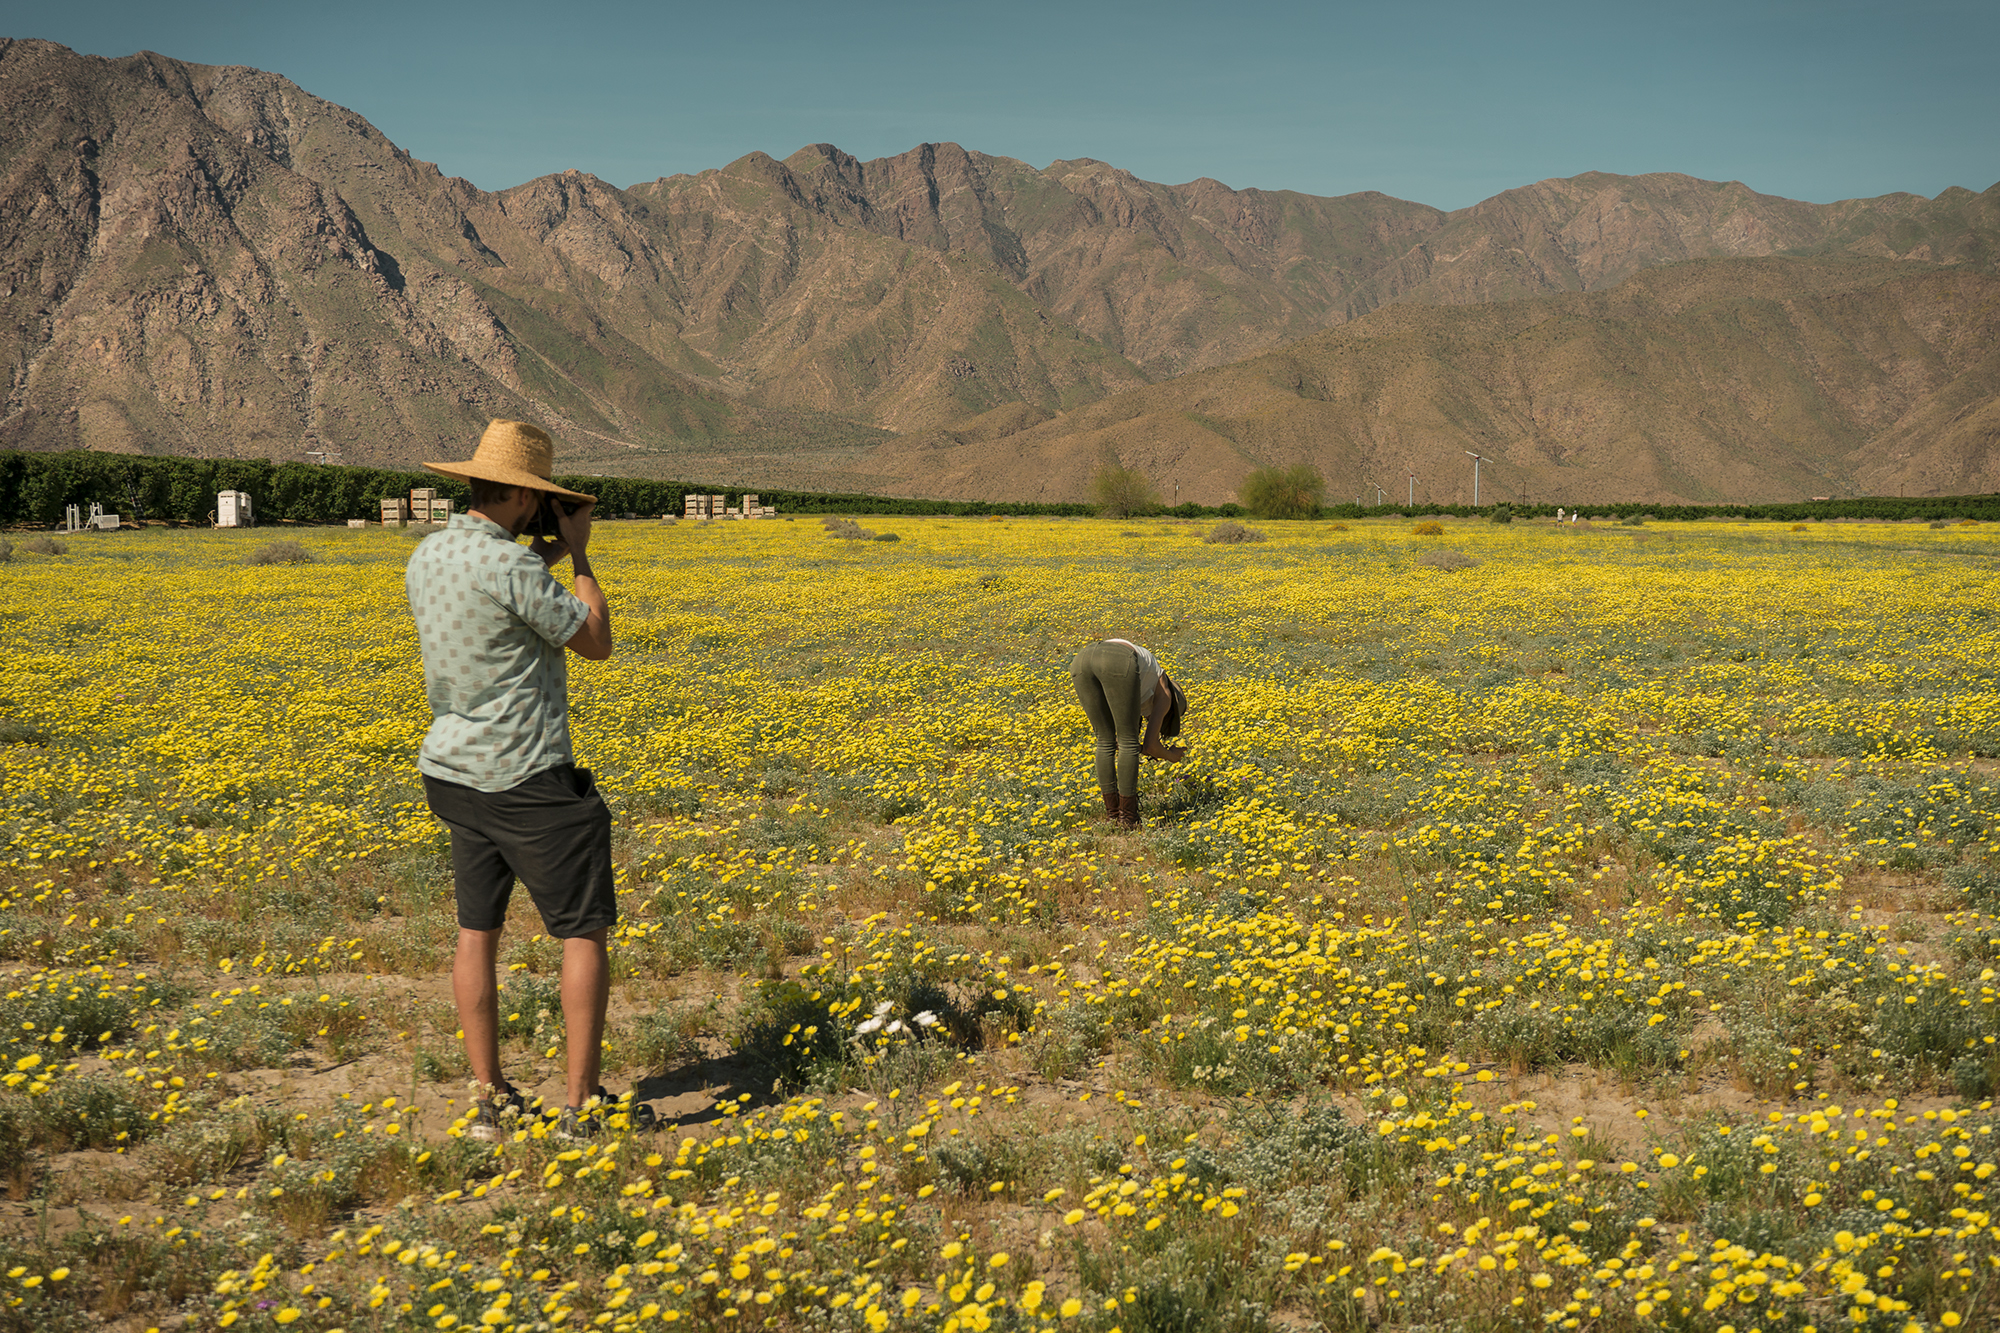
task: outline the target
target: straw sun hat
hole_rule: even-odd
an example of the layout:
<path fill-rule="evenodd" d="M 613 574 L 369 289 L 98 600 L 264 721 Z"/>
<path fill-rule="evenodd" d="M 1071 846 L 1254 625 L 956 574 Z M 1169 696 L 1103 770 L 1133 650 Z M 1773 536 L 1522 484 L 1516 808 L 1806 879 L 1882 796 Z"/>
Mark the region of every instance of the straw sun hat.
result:
<path fill-rule="evenodd" d="M 521 486 L 588 503 L 595 503 L 596 497 L 566 489 L 552 483 L 553 442 L 548 434 L 532 424 L 495 418 L 485 430 L 472 459 L 462 462 L 426 462 L 423 467 L 459 480 L 481 479 L 507 485 Z"/>

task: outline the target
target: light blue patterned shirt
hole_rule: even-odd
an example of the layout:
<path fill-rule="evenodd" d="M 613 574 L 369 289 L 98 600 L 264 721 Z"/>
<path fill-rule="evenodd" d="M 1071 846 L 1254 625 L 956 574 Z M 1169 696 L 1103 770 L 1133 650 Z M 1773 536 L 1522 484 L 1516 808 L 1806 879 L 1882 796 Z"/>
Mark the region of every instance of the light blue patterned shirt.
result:
<path fill-rule="evenodd" d="M 424 539 L 406 566 L 406 589 L 417 627 L 428 698 L 434 718 L 419 755 L 419 771 L 432 777 L 489 792 L 508 790 L 537 773 L 574 761 L 567 720 L 565 643 L 587 622 L 589 607 L 555 580 L 543 561 L 495 522 L 472 513 L 454 514 L 445 530 Z"/>

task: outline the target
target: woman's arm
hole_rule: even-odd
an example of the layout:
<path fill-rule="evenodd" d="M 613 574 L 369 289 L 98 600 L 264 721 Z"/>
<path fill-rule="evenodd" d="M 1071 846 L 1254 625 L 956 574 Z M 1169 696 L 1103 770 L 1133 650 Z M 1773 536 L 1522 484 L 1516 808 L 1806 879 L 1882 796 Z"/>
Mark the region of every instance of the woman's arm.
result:
<path fill-rule="evenodd" d="M 1164 745 L 1158 732 L 1171 706 L 1172 690 L 1167 674 L 1162 671 L 1156 684 L 1152 702 L 1146 721 L 1146 731 L 1141 747 L 1141 754 L 1174 762 L 1185 759 L 1187 752 L 1184 747 Z"/>

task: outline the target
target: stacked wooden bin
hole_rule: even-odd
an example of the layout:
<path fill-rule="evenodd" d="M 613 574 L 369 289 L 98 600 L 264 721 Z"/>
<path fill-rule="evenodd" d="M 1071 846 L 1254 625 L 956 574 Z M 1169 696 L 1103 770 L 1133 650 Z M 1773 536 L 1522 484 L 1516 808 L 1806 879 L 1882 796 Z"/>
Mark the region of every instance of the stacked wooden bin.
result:
<path fill-rule="evenodd" d="M 759 504 L 759 495 L 752 493 L 745 494 L 739 506 L 728 506 L 726 494 L 688 494 L 684 495 L 684 517 L 690 519 L 751 519 L 776 517 L 776 506 Z"/>
<path fill-rule="evenodd" d="M 435 488 L 420 487 L 412 489 L 408 497 L 383 497 L 380 502 L 380 520 L 384 526 L 403 526 L 411 522 L 437 524 L 449 523 L 455 505 L 451 499 L 439 496 Z"/>

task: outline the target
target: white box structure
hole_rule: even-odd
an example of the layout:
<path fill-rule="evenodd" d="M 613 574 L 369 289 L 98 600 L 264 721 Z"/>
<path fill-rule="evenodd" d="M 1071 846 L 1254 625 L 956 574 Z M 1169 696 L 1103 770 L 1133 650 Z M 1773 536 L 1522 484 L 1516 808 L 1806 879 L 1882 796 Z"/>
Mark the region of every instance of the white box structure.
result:
<path fill-rule="evenodd" d="M 249 493 L 240 491 L 223 491 L 218 493 L 216 527 L 221 528 L 246 528 L 254 526 L 254 507 Z"/>
<path fill-rule="evenodd" d="M 428 515 L 430 523 L 445 524 L 449 522 L 453 512 L 454 502 L 450 499 L 433 498 L 428 503 Z"/>
<path fill-rule="evenodd" d="M 409 521 L 409 502 L 401 497 L 385 497 L 380 502 L 380 521 L 384 526 L 401 527 Z"/>

